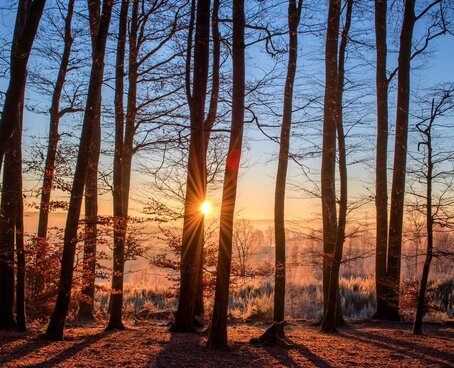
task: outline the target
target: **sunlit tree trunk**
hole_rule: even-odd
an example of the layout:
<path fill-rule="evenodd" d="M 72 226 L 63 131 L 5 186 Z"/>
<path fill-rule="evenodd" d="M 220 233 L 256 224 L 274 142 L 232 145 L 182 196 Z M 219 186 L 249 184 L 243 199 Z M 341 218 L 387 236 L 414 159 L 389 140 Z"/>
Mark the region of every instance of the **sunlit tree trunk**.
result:
<path fill-rule="evenodd" d="M 227 346 L 227 318 L 229 289 L 231 266 L 233 222 L 236 198 L 238 176 L 242 147 L 244 119 L 245 79 L 245 48 L 244 35 L 245 25 L 244 0 L 233 1 L 233 32 L 232 51 L 233 81 L 232 104 L 232 117 L 230 141 L 227 157 L 223 188 L 221 211 L 219 245 L 215 297 L 212 317 L 207 344 L 209 348 Z"/>
<path fill-rule="evenodd" d="M 124 109 L 123 104 L 124 92 L 124 69 L 127 27 L 129 0 L 123 0 L 120 15 L 118 35 L 116 63 L 115 90 L 115 143 L 114 162 L 113 185 L 114 238 L 114 250 L 117 260 L 120 249 L 124 251 L 126 231 L 126 220 L 124 214 L 125 211 L 123 201 L 123 166 L 124 144 Z M 122 321 L 122 301 L 123 299 L 121 294 L 111 293 L 111 303 L 110 316 L 108 328 L 124 328 Z M 122 281 L 118 276 L 112 275 L 112 290 L 122 290 Z M 134 8 L 134 18 L 137 19 L 137 1 L 135 1 Z M 119 264 L 114 261 L 114 267 L 118 269 Z M 132 31 L 136 34 L 136 26 Z"/>
<path fill-rule="evenodd" d="M 37 236 L 36 240 L 37 244 L 36 265 L 38 272 L 34 281 L 34 293 L 37 295 L 42 292 L 44 280 L 42 278 L 43 259 L 47 256 L 47 238 L 49 210 L 51 194 L 55 169 L 55 164 L 58 142 L 60 137 L 58 131 L 61 112 L 60 109 L 60 100 L 65 81 L 68 68 L 73 40 L 71 28 L 75 0 L 69 0 L 68 5 L 67 14 L 65 19 L 64 42 L 64 46 L 58 74 L 53 93 L 50 111 L 50 116 L 49 135 L 44 175 L 41 193 L 40 210 L 39 215 Z"/>
<path fill-rule="evenodd" d="M 339 273 L 342 257 L 347 217 L 348 192 L 347 187 L 347 169 L 345 135 L 343 125 L 343 109 L 342 104 L 343 98 L 345 67 L 345 56 L 351 22 L 351 17 L 353 5 L 353 0 L 347 0 L 347 7 L 345 19 L 345 24 L 342 33 L 339 51 L 338 76 L 338 95 L 337 99 L 339 115 L 336 124 L 338 145 L 339 173 L 340 188 L 339 209 L 337 228 L 336 242 L 331 269 L 329 284 L 328 304 L 321 326 L 321 330 L 327 332 L 336 331 L 336 325 L 343 323 L 342 312 L 340 305 L 339 280 Z"/>
<path fill-rule="evenodd" d="M 17 111 L 21 102 L 21 96 L 26 83 L 27 67 L 29 57 L 46 1 L 47 0 L 19 0 L 16 21 L 16 30 L 20 29 L 20 32 L 15 32 L 14 42 L 10 66 L 10 78 L 7 91 L 5 97 L 0 123 L 0 173 L 2 166 L 4 155 L 8 147 L 7 143 L 10 139 L 15 129 Z"/>
<path fill-rule="evenodd" d="M 98 31 L 96 42 L 94 62 L 92 67 L 88 91 L 87 100 L 83 124 L 76 166 L 69 205 L 64 237 L 59 286 L 56 304 L 46 331 L 45 337 L 49 339 L 54 339 L 59 340 L 63 339 L 63 332 L 71 295 L 73 270 L 77 238 L 78 225 L 83 195 L 89 163 L 90 149 L 98 111 L 96 104 L 100 101 L 104 70 L 104 59 L 108 32 L 111 16 L 113 4 L 113 0 L 104 0 Z"/>
<path fill-rule="evenodd" d="M 274 304 L 274 314 L 273 321 L 278 322 L 283 321 L 285 317 L 285 310 L 286 254 L 285 223 L 285 194 L 288 163 L 290 136 L 292 120 L 293 95 L 294 83 L 297 66 L 298 46 L 298 28 L 302 7 L 302 1 L 290 0 L 288 10 L 289 42 L 289 50 L 287 74 L 284 92 L 284 100 L 278 164 L 275 188 L 275 200 L 274 215 L 275 237 L 276 241 L 275 248 L 275 281 Z"/>
<path fill-rule="evenodd" d="M 194 49 L 193 93 L 190 99 L 191 133 L 189 149 L 187 182 L 184 215 L 181 264 L 179 301 L 175 321 L 171 329 L 175 331 L 185 332 L 194 331 L 194 312 L 201 259 L 201 248 L 204 236 L 203 217 L 200 210 L 200 206 L 205 198 L 206 186 L 205 138 L 204 115 L 209 63 L 209 40 L 210 0 L 197 0 L 196 31 Z"/>
<path fill-rule="evenodd" d="M 385 317 L 387 313 L 387 305 L 386 301 L 387 287 L 387 277 L 386 273 L 387 265 L 388 221 L 388 195 L 387 172 L 388 130 L 388 83 L 386 65 L 387 67 L 387 0 L 375 0 L 375 21 L 376 55 L 377 125 L 376 168 L 376 195 L 375 199 L 376 211 L 376 258 L 375 262 L 376 280 L 376 290 L 377 308 L 374 317 L 380 319 Z"/>
<path fill-rule="evenodd" d="M 404 207 L 404 198 L 406 178 L 407 141 L 408 133 L 409 104 L 410 88 L 410 68 L 412 37 L 415 21 L 416 20 L 414 12 L 415 0 L 406 0 L 404 13 L 403 24 L 400 37 L 400 45 L 398 61 L 398 87 L 396 122 L 396 132 L 394 154 L 394 158 L 389 227 L 388 262 L 388 276 L 387 280 L 390 287 L 386 302 L 387 304 L 387 313 L 384 318 L 388 320 L 399 320 L 399 303 L 401 256 L 402 252 L 402 234 Z"/>

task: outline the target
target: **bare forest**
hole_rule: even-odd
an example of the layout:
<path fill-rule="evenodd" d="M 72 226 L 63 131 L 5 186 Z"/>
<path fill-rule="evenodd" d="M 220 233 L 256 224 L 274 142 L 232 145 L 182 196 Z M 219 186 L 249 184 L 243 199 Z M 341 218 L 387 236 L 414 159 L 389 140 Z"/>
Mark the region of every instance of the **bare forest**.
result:
<path fill-rule="evenodd" d="M 451 367 L 454 361 L 454 32 L 454 3 L 449 0 L 73 0 L 13 0 L 0 2 L 0 366 L 12 367 Z"/>

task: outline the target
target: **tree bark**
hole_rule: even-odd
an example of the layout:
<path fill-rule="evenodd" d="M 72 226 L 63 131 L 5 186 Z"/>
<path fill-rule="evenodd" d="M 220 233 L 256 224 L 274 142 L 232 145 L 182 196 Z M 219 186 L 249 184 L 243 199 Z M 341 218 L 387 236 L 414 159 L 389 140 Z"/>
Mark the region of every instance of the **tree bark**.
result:
<path fill-rule="evenodd" d="M 21 0 L 19 2 L 16 20 L 16 31 L 20 23 L 20 31 L 16 34 L 15 30 L 15 34 L 10 67 L 10 78 L 8 88 L 5 97 L 5 101 L 3 107 L 3 111 L 0 122 L 0 153 L 0 174 L 4 156 L 8 146 L 7 144 L 11 137 L 15 128 L 17 112 L 20 104 L 22 91 L 25 87 L 26 82 L 27 66 L 30 53 L 46 1 L 47 0 Z"/>
<path fill-rule="evenodd" d="M 276 241 L 275 246 L 275 280 L 274 303 L 274 313 L 273 322 L 279 322 L 284 321 L 285 315 L 285 310 L 286 254 L 285 223 L 285 194 L 288 163 L 290 136 L 292 120 L 293 95 L 294 83 L 297 66 L 298 48 L 298 27 L 300 19 L 302 7 L 302 0 L 299 0 L 297 5 L 296 0 L 290 0 L 288 10 L 289 42 L 289 51 L 287 73 L 286 81 L 284 89 L 284 100 L 278 164 L 275 188 L 275 201 L 274 214 L 275 236 Z"/>
<path fill-rule="evenodd" d="M 376 296 L 377 308 L 373 318 L 382 319 L 387 315 L 387 265 L 388 227 L 388 195 L 387 172 L 388 128 L 388 83 L 386 65 L 387 67 L 387 0 L 375 0 L 375 22 L 376 56 L 377 124 L 376 171 L 376 195 L 375 199 L 376 213 L 376 256 L 375 263 L 376 277 L 375 281 L 376 285 Z"/>
<path fill-rule="evenodd" d="M 17 217 L 23 215 L 19 208 L 22 201 L 22 171 L 21 166 L 22 162 L 21 145 L 23 110 L 26 78 L 27 74 L 25 61 L 24 72 L 24 82 L 19 84 L 20 88 L 15 112 L 7 123 L 13 127 L 11 139 L 3 140 L 2 149 L 7 148 L 3 177 L 2 192 L 0 207 L 0 281 L 0 325 L 0 329 L 12 329 L 17 325 L 14 316 L 14 294 L 15 288 L 14 281 L 14 249 L 16 240 L 22 241 L 16 249 L 18 256 L 23 246 L 23 239 L 20 235 L 17 240 L 16 226 L 24 222 Z M 11 81 L 14 77 L 14 65 L 17 61 L 17 53 L 26 30 L 28 20 L 30 16 L 32 4 L 29 0 L 19 1 L 11 53 Z M 21 268 L 18 272 L 18 282 L 15 289 L 20 293 L 17 300 L 20 304 L 23 296 L 21 288 L 23 284 L 23 257 L 18 257 Z M 25 313 L 20 309 L 18 314 L 20 330 L 25 330 Z M 6 100 L 3 118 L 6 112 Z M 4 160 L 2 155 L 0 161 Z"/>
<path fill-rule="evenodd" d="M 204 115 L 209 63 L 209 34 L 210 0 L 197 0 L 197 7 L 196 31 L 194 49 L 194 61 L 193 94 L 190 105 L 191 114 L 191 132 L 188 161 L 188 169 L 183 230 L 179 301 L 175 321 L 171 328 L 172 331 L 189 332 L 194 330 L 194 312 L 197 289 L 197 282 L 201 260 L 201 253 L 200 248 L 203 244 L 203 216 L 200 211 L 200 206 L 205 199 L 206 185 L 205 138 Z"/>
<path fill-rule="evenodd" d="M 37 247 L 36 262 L 36 268 L 38 271 L 34 281 L 34 294 L 37 295 L 42 292 L 44 281 L 42 277 L 42 272 L 44 267 L 44 260 L 47 255 L 47 236 L 49 212 L 50 201 L 54 175 L 55 169 L 55 162 L 58 144 L 60 136 L 58 132 L 60 117 L 60 100 L 67 73 L 73 40 L 71 28 L 75 0 L 69 0 L 68 5 L 67 14 L 65 19 L 64 46 L 58 74 L 52 97 L 52 101 L 50 111 L 50 116 L 49 137 L 41 196 L 37 235 L 36 242 Z"/>
<path fill-rule="evenodd" d="M 87 175 L 92 138 L 98 110 L 96 105 L 100 100 L 104 70 L 104 60 L 106 44 L 113 4 L 113 0 L 105 0 L 103 3 L 102 15 L 100 19 L 98 33 L 96 41 L 95 62 L 92 67 L 88 91 L 87 102 L 84 118 L 78 155 L 70 200 L 64 236 L 63 252 L 61 264 L 59 287 L 56 304 L 45 335 L 47 339 L 63 340 L 63 331 L 70 300 L 75 253 L 77 241 L 77 231 L 85 183 Z"/>
<path fill-rule="evenodd" d="M 137 74 L 137 52 L 136 47 L 138 20 L 138 12 L 139 0 L 134 0 L 131 21 L 131 29 L 129 43 L 129 87 L 126 122 L 126 138 L 124 130 L 123 88 L 125 51 L 129 1 L 123 0 L 121 9 L 118 36 L 117 52 L 115 105 L 116 117 L 114 172 L 114 190 L 113 194 L 114 216 L 114 240 L 113 269 L 111 293 L 110 316 L 107 329 L 125 329 L 122 320 L 124 262 L 124 252 L 126 237 L 126 233 L 128 209 L 129 187 L 135 119 Z M 132 116 L 131 108 L 135 112 Z"/>
<path fill-rule="evenodd" d="M 208 113 L 204 123 L 205 131 L 205 140 L 204 144 L 205 154 L 205 162 L 207 162 L 208 146 L 212 129 L 216 119 L 219 94 L 220 74 L 220 39 L 218 15 L 220 3 L 219 0 L 214 0 L 211 20 L 212 38 L 213 39 L 212 44 L 212 81 L 210 103 Z M 203 317 L 205 312 L 204 305 L 204 299 L 203 295 L 204 291 L 203 278 L 203 272 L 204 258 L 203 251 L 204 243 L 199 248 L 200 257 L 201 261 L 199 267 L 198 282 L 194 311 L 194 316 Z M 204 235 L 204 220 L 202 223 L 203 229 L 201 230 Z M 206 198 L 206 192 L 207 188 L 205 188 L 204 198 Z"/>
<path fill-rule="evenodd" d="M 231 133 L 229 147 L 227 156 L 222 199 L 220 225 L 219 248 L 214 306 L 207 344 L 209 348 L 223 347 L 227 346 L 227 318 L 229 289 L 231 266 L 233 222 L 235 206 L 239 168 L 241 155 L 243 135 L 244 117 L 245 82 L 245 50 L 244 33 L 245 27 L 244 0 L 233 1 L 233 40 L 232 53 L 233 77 L 232 114 Z"/>
<path fill-rule="evenodd" d="M 327 36 L 326 37 L 325 60 L 325 87 L 324 110 L 323 133 L 323 145 L 321 175 L 322 212 L 323 224 L 323 251 L 324 255 L 323 266 L 323 284 L 324 306 L 324 313 L 325 315 L 328 307 L 329 291 L 329 284 L 332 262 L 332 256 L 336 248 L 337 225 L 335 179 L 336 143 L 336 123 L 339 118 L 338 99 L 338 70 L 337 63 L 338 39 L 340 11 L 340 0 L 330 0 L 329 7 Z"/>
<path fill-rule="evenodd" d="M 343 127 L 343 109 L 342 105 L 343 101 L 344 82 L 345 68 L 345 56 L 351 22 L 351 17 L 353 5 L 353 0 L 347 0 L 347 7 L 345 23 L 342 33 L 339 51 L 338 76 L 338 97 L 337 99 L 339 115 L 336 124 L 338 145 L 340 189 L 339 210 L 337 229 L 336 242 L 330 276 L 328 302 L 328 306 L 321 324 L 321 330 L 325 332 L 332 332 L 336 331 L 336 326 L 343 323 L 342 310 L 340 306 L 339 279 L 339 273 L 342 257 L 347 217 L 348 191 L 346 151 L 344 128 Z"/>
<path fill-rule="evenodd" d="M 396 132 L 394 154 L 393 177 L 392 181 L 389 235 L 388 254 L 388 284 L 390 288 L 387 297 L 387 313 L 384 319 L 389 320 L 399 320 L 400 269 L 401 265 L 402 241 L 402 234 L 404 207 L 404 199 L 406 176 L 407 142 L 408 132 L 409 103 L 410 87 L 410 68 L 412 37 L 415 21 L 416 20 L 414 12 L 415 0 L 406 0 L 404 13 L 403 24 L 400 37 L 400 45 L 398 61 L 398 89 L 396 123 Z"/>

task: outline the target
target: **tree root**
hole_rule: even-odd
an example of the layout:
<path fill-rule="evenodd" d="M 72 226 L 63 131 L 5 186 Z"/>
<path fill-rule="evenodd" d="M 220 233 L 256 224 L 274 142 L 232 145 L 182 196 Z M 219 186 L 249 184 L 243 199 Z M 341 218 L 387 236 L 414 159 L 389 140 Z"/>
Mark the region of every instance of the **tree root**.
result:
<path fill-rule="evenodd" d="M 254 345 L 265 346 L 274 346 L 289 347 L 293 345 L 289 342 L 286 336 L 284 331 L 285 321 L 278 322 L 274 322 L 260 337 L 251 339 L 250 343 Z"/>

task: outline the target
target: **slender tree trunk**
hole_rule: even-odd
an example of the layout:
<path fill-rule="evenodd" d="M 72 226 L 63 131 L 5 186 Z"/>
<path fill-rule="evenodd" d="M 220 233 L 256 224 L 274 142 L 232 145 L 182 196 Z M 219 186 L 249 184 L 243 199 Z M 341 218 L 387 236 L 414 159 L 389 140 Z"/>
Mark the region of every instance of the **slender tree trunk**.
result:
<path fill-rule="evenodd" d="M 387 173 L 388 128 L 388 83 L 386 67 L 387 63 L 387 0 L 375 0 L 375 25 L 376 47 L 376 79 L 377 101 L 377 126 L 376 169 L 376 195 L 375 199 L 376 211 L 376 258 L 375 262 L 376 278 L 376 295 L 377 307 L 374 318 L 381 319 L 387 315 L 387 273 L 388 217 L 388 196 Z"/>
<path fill-rule="evenodd" d="M 353 0 L 347 0 L 347 9 L 344 27 L 342 33 L 339 51 L 338 76 L 338 107 L 339 115 L 336 123 L 338 144 L 339 160 L 340 193 L 336 243 L 330 277 L 328 301 L 328 306 L 321 325 L 321 330 L 325 332 L 331 332 L 336 331 L 336 326 L 343 323 L 342 312 L 340 305 L 339 280 L 339 272 L 342 259 L 343 248 L 345 237 L 345 232 L 347 217 L 348 191 L 347 188 L 347 169 L 346 152 L 345 137 L 343 125 L 343 106 L 342 108 L 345 70 L 345 56 L 351 22 L 351 17 L 353 5 Z"/>
<path fill-rule="evenodd" d="M 24 229 L 23 212 L 24 214 L 23 202 L 22 155 L 22 142 L 23 120 L 23 115 L 25 91 L 25 85 L 22 94 L 17 117 L 18 121 L 18 127 L 11 141 L 14 146 L 14 160 L 15 184 L 16 190 L 15 194 L 16 198 L 15 238 L 17 267 L 16 278 L 16 329 L 21 332 L 26 331 L 25 291 L 25 273 L 26 265 L 24 243 Z"/>
<path fill-rule="evenodd" d="M 423 132 L 426 137 L 427 157 L 427 171 L 425 175 L 426 181 L 426 220 L 427 242 L 427 251 L 422 273 L 416 313 L 413 329 L 413 334 L 418 335 L 422 335 L 422 320 L 424 315 L 425 299 L 426 291 L 430 269 L 431 262 L 433 257 L 433 230 L 434 220 L 432 208 L 432 190 L 433 170 L 432 141 L 431 130 L 432 124 L 435 118 L 434 109 L 434 101 L 432 101 L 432 116 L 427 129 Z"/>
<path fill-rule="evenodd" d="M 212 38 L 213 39 L 212 44 L 212 81 L 210 103 L 208 113 L 204 123 L 205 131 L 205 140 L 204 144 L 205 154 L 205 162 L 207 162 L 208 146 L 212 129 L 216 119 L 219 93 L 220 65 L 220 40 L 218 16 L 220 3 L 219 0 L 214 0 L 211 20 Z M 204 300 L 203 296 L 204 290 L 203 280 L 204 250 L 204 244 L 198 248 L 200 253 L 198 256 L 201 260 L 199 267 L 198 284 L 194 310 L 194 316 L 204 316 Z M 204 220 L 201 226 L 203 226 L 202 233 L 204 235 Z M 205 193 L 204 198 L 206 198 L 206 192 L 207 188 L 205 188 Z"/>
<path fill-rule="evenodd" d="M 393 176 L 392 183 L 389 236 L 388 253 L 388 285 L 390 286 L 389 295 L 387 301 L 387 313 L 384 319 L 391 320 L 399 320 L 399 308 L 400 276 L 402 245 L 402 234 L 404 207 L 404 199 L 406 176 L 407 142 L 408 130 L 409 105 L 410 85 L 410 62 L 413 30 L 416 18 L 414 12 L 415 0 L 406 0 L 404 13 L 403 24 L 401 32 L 398 66 L 398 94 L 397 98 L 396 131 L 394 154 Z"/>
<path fill-rule="evenodd" d="M 85 185 L 85 225 L 83 259 L 82 294 L 78 316 L 83 319 L 94 320 L 94 303 L 95 283 L 97 236 L 98 206 L 98 171 L 101 143 L 101 95 L 99 95 L 98 100 L 94 105 L 95 110 L 94 114 L 96 118 L 93 122 L 93 129 L 89 160 Z M 99 33 L 100 19 L 100 3 L 96 1 L 89 2 L 89 22 L 91 35 L 92 57 L 92 64 L 95 65 L 97 37 Z"/>
<path fill-rule="evenodd" d="M 172 327 L 172 331 L 187 332 L 193 331 L 195 301 L 197 292 L 197 281 L 200 268 L 201 258 L 200 248 L 203 244 L 203 216 L 200 211 L 200 206 L 205 199 L 206 185 L 205 138 L 204 115 L 209 63 L 209 32 L 210 0 L 197 0 L 197 9 L 196 30 L 194 50 L 194 65 L 193 94 L 190 105 L 191 115 L 191 133 L 188 162 L 188 168 L 183 230 L 179 301 L 175 321 Z"/>
<path fill-rule="evenodd" d="M 292 119 L 293 95 L 295 75 L 297 67 L 298 45 L 298 28 L 302 7 L 302 0 L 299 0 L 297 5 L 296 0 L 290 0 L 288 11 L 289 41 L 289 51 L 287 73 L 284 94 L 283 116 L 280 139 L 280 146 L 275 188 L 275 200 L 274 215 L 275 237 L 276 241 L 275 248 L 275 281 L 274 304 L 274 322 L 279 322 L 284 321 L 285 313 L 286 251 L 285 226 L 285 194 L 288 163 L 289 148 Z"/>
<path fill-rule="evenodd" d="M 324 255 L 323 266 L 323 284 L 324 306 L 324 315 L 326 314 L 328 306 L 329 292 L 329 284 L 332 262 L 332 256 L 335 252 L 337 232 L 336 198 L 335 183 L 336 139 L 336 123 L 339 118 L 338 99 L 338 75 L 337 60 L 338 40 L 340 9 L 340 0 L 330 0 L 328 19 L 328 27 L 326 39 L 325 58 L 325 68 L 326 68 L 324 108 L 323 137 L 323 146 L 321 176 L 322 212 L 323 224 L 323 251 Z"/>
<path fill-rule="evenodd" d="M 126 231 L 126 219 L 124 215 L 125 211 L 123 201 L 123 166 L 124 144 L 124 110 L 123 106 L 124 90 L 124 69 L 126 38 L 129 0 L 123 0 L 120 15 L 117 49 L 115 87 L 115 144 L 114 163 L 113 186 L 114 237 L 114 251 L 118 254 L 119 250 L 124 250 Z M 114 293 L 111 296 L 111 306 L 109 323 L 107 328 L 124 328 L 122 321 L 122 296 Z M 122 285 L 119 278 L 114 275 L 112 277 L 112 290 L 122 290 Z M 137 12 L 137 4 L 135 4 L 134 9 L 135 15 Z"/>
<path fill-rule="evenodd" d="M 44 281 L 42 277 L 42 272 L 45 267 L 44 260 L 47 255 L 47 236 L 49 212 L 49 208 L 55 168 L 55 162 L 59 138 L 60 104 L 61 95 L 64 85 L 68 68 L 73 40 L 71 28 L 75 0 L 69 0 L 68 5 L 67 14 L 65 20 L 64 47 L 57 78 L 53 93 L 50 111 L 50 116 L 49 137 L 41 196 L 37 235 L 36 242 L 37 247 L 36 262 L 36 268 L 38 272 L 34 281 L 34 291 L 35 295 L 39 295 L 42 291 Z"/>
<path fill-rule="evenodd" d="M 96 43 L 95 62 L 92 66 L 85 112 L 78 155 L 69 206 L 64 236 L 63 252 L 61 266 L 59 287 L 57 299 L 55 307 L 45 335 L 46 338 L 59 340 L 63 339 L 63 331 L 70 300 L 75 253 L 77 241 L 77 231 L 85 183 L 87 175 L 92 138 L 98 110 L 96 105 L 100 100 L 104 70 L 104 60 L 106 44 L 113 4 L 113 0 L 104 0 L 102 14 L 100 21 Z"/>
<path fill-rule="evenodd" d="M 27 66 L 30 53 L 46 1 L 44 0 L 19 0 L 16 22 L 16 28 L 12 55 L 10 67 L 10 78 L 8 88 L 5 97 L 5 101 L 3 107 L 3 111 L 0 122 L 0 153 L 0 173 L 4 156 L 8 146 L 7 143 L 10 139 L 15 129 L 17 111 L 20 104 L 22 91 L 25 87 L 26 82 Z"/>
<path fill-rule="evenodd" d="M 220 225 L 219 248 L 214 306 L 207 344 L 210 348 L 227 346 L 227 319 L 229 290 L 231 266 L 233 222 L 237 188 L 238 176 L 242 147 L 244 119 L 245 77 L 245 52 L 244 33 L 245 27 L 244 0 L 235 0 L 233 4 L 233 40 L 232 53 L 233 77 L 232 114 L 231 134 L 227 157 L 223 189 Z"/>

